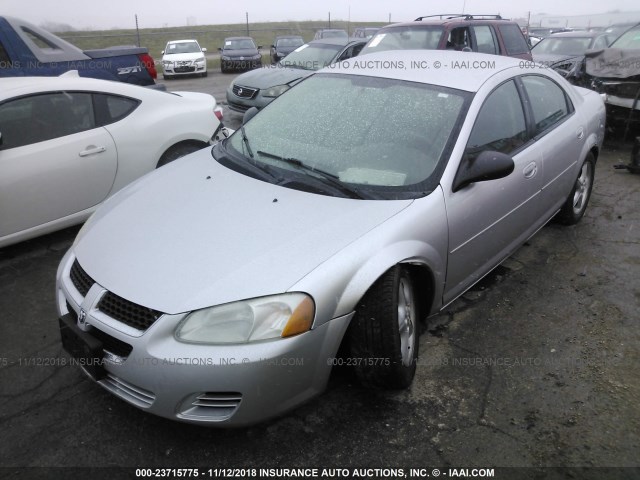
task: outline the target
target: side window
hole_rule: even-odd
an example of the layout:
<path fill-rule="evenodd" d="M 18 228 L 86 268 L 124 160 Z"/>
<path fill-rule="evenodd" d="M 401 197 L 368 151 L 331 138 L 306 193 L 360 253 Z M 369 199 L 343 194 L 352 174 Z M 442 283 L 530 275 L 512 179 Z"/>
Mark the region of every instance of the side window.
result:
<path fill-rule="evenodd" d="M 479 53 L 496 54 L 498 53 L 493 33 L 491 27 L 487 26 L 474 26 L 474 31 L 477 44 L 477 50 Z"/>
<path fill-rule="evenodd" d="M 10 59 L 2 43 L 0 43 L 0 69 L 7 69 L 12 67 Z"/>
<path fill-rule="evenodd" d="M 607 37 L 605 36 L 600 36 L 598 37 L 597 37 L 591 49 L 596 50 L 607 48 L 608 43 L 607 41 Z"/>
<path fill-rule="evenodd" d="M 521 77 L 532 107 L 535 125 L 535 136 L 543 132 L 566 117 L 572 110 L 571 105 L 563 89 L 550 79 L 540 76 L 531 75 Z"/>
<path fill-rule="evenodd" d="M 350 47 L 341 54 L 337 61 L 342 61 L 357 56 L 363 48 L 365 44 L 363 43 L 361 44 L 357 44 Z"/>
<path fill-rule="evenodd" d="M 93 94 L 94 98 L 94 105 L 96 117 L 96 122 L 98 126 L 104 126 L 118 121 L 126 117 L 136 109 L 140 103 L 139 101 L 126 97 L 104 94 Z"/>
<path fill-rule="evenodd" d="M 455 50 L 460 51 L 466 48 L 472 49 L 469 29 L 466 27 L 458 27 L 460 28 L 455 28 L 450 31 L 448 36 L 446 48 L 450 50 Z"/>
<path fill-rule="evenodd" d="M 530 50 L 524 37 L 518 25 L 514 24 L 506 24 L 498 26 L 503 39 L 506 50 L 508 55 L 515 55 L 529 53 Z"/>
<path fill-rule="evenodd" d="M 510 80 L 494 90 L 486 100 L 479 113 L 469 138 L 465 152 L 466 157 L 473 159 L 483 151 L 490 150 L 510 154 L 526 143 L 528 139 L 524 113 L 521 100 L 514 82 Z"/>
<path fill-rule="evenodd" d="M 0 130 L 3 140 L 2 149 L 14 148 L 57 138 L 87 130 L 95 127 L 95 123 L 91 95 L 87 93 L 76 93 L 60 92 L 62 93 L 42 94 L 25 97 L 3 103 L 0 107 Z"/>

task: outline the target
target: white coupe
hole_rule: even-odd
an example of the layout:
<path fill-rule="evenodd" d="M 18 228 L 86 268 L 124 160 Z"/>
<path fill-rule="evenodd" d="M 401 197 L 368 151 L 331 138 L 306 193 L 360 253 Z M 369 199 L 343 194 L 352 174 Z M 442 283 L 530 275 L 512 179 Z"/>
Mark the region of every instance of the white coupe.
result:
<path fill-rule="evenodd" d="M 215 114 L 216 100 L 209 94 L 178 92 L 169 93 L 123 83 L 78 77 L 74 71 L 59 77 L 0 78 L 0 247 L 83 222 L 100 203 L 121 188 L 150 171 L 186 154 L 207 146 L 221 126 Z"/>

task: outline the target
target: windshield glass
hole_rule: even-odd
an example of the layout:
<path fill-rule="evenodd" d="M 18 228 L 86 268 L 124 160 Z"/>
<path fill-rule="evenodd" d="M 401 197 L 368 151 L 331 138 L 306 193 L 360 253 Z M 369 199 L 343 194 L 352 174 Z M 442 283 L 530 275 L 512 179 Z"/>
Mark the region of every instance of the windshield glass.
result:
<path fill-rule="evenodd" d="M 323 30 L 321 34 L 321 38 L 347 38 L 348 36 L 347 32 L 343 30 Z"/>
<path fill-rule="evenodd" d="M 571 37 L 561 38 L 547 37 L 534 46 L 532 50 L 533 54 L 573 55 L 583 55 L 590 46 L 592 39 L 591 37 Z"/>
<path fill-rule="evenodd" d="M 225 40 L 224 50 L 228 50 L 254 49 L 256 49 L 255 45 L 251 39 L 233 39 L 231 40 Z"/>
<path fill-rule="evenodd" d="M 468 93 L 431 85 L 384 78 L 337 74 L 317 74 L 302 82 L 270 104 L 246 124 L 243 132 L 237 130 L 224 146 L 248 163 L 265 167 L 269 172 L 278 167 L 281 176 L 308 177 L 307 181 L 315 181 L 315 170 L 341 184 L 356 190 L 361 198 L 415 198 L 431 191 L 437 184 L 449 144 L 457 135 L 457 123 L 466 107 Z M 285 186 L 288 182 L 274 181 Z M 340 192 L 330 191 L 339 196 Z"/>
<path fill-rule="evenodd" d="M 276 46 L 281 48 L 288 47 L 296 47 L 300 46 L 304 44 L 304 42 L 302 38 L 284 38 L 282 39 L 278 39 L 276 43 Z"/>
<path fill-rule="evenodd" d="M 193 53 L 197 53 L 201 52 L 199 45 L 195 42 L 181 42 L 177 43 L 168 43 L 165 50 L 165 54 L 172 54 Z"/>
<path fill-rule="evenodd" d="M 621 35 L 610 47 L 625 49 L 640 49 L 640 27 L 635 27 Z"/>
<path fill-rule="evenodd" d="M 368 43 L 362 50 L 361 55 L 374 52 L 390 50 L 427 49 L 437 49 L 444 30 L 441 26 L 404 26 L 381 29 Z"/>
<path fill-rule="evenodd" d="M 308 70 L 318 70 L 331 64 L 336 56 L 344 47 L 339 45 L 321 44 L 305 44 L 295 50 L 284 58 L 280 63 L 285 66 L 293 68 L 298 68 Z"/>

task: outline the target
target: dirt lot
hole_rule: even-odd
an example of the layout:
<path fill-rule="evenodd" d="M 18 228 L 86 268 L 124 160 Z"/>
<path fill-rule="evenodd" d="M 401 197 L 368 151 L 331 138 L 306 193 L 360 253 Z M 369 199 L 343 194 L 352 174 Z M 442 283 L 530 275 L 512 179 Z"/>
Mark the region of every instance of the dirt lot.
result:
<path fill-rule="evenodd" d="M 217 430 L 175 423 L 148 415 L 108 394 L 73 367 L 59 364 L 67 357 L 60 344 L 54 301 L 54 279 L 58 263 L 78 229 L 70 229 L 0 250 L 0 428 L 3 433 L 0 445 L 0 477 L 28 478 L 34 473 L 17 467 L 87 466 L 244 468 L 339 467 L 425 468 L 444 467 L 640 467 L 640 177 L 612 169 L 614 164 L 628 161 L 630 145 L 609 141 L 598 162 L 594 192 L 585 218 L 575 228 L 549 224 L 477 287 L 429 322 L 420 339 L 421 358 L 412 389 L 399 392 L 374 392 L 360 388 L 347 369 L 336 371 L 324 395 L 279 419 L 250 428 L 233 430 Z M 221 100 L 230 77 L 212 73 L 207 79 L 170 81 L 170 88 L 208 91 Z M 597 478 L 638 478 L 640 469 L 610 472 Z M 232 125 L 241 117 L 225 112 Z"/>

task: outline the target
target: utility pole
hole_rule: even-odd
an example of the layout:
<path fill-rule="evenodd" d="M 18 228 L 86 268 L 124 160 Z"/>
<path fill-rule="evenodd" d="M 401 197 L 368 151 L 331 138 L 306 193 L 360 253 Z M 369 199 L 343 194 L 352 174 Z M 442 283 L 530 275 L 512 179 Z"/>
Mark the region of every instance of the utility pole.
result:
<path fill-rule="evenodd" d="M 246 26 L 247 36 L 250 36 L 249 27 L 249 25 L 248 12 L 245 12 L 246 18 Z"/>
<path fill-rule="evenodd" d="M 331 14 L 332 13 L 328 12 L 328 28 L 331 28 Z"/>
<path fill-rule="evenodd" d="M 136 13 L 135 16 L 136 33 L 137 39 L 137 45 L 139 48 L 141 44 L 140 39 L 140 35 L 138 21 L 138 17 Z"/>
<path fill-rule="evenodd" d="M 389 13 L 388 16 L 388 23 L 391 23 L 391 13 Z"/>

